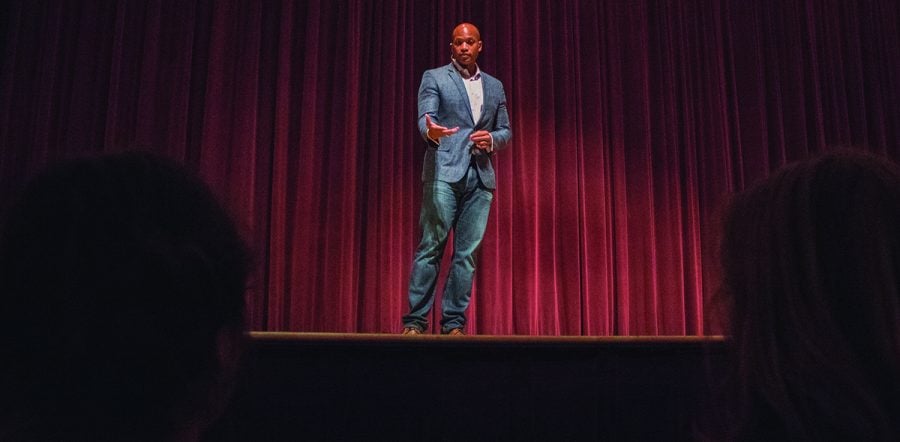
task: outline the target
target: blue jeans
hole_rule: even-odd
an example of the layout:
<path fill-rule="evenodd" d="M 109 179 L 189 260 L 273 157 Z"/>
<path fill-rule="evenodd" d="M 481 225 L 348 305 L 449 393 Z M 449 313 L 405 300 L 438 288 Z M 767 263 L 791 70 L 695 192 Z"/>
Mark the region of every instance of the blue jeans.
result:
<path fill-rule="evenodd" d="M 456 183 L 437 181 L 425 182 L 423 186 L 423 198 L 420 216 L 420 226 L 423 232 L 421 241 L 414 256 L 409 286 L 410 313 L 403 317 L 404 326 L 426 330 L 428 325 L 427 316 L 434 302 L 434 293 L 440 265 L 450 230 L 454 230 L 453 256 L 449 273 L 442 297 L 442 332 L 464 327 L 466 320 L 465 312 L 470 301 L 475 265 L 475 253 L 481 243 L 486 227 L 493 195 L 492 191 L 483 187 L 475 166 L 470 166 L 465 177 Z"/>

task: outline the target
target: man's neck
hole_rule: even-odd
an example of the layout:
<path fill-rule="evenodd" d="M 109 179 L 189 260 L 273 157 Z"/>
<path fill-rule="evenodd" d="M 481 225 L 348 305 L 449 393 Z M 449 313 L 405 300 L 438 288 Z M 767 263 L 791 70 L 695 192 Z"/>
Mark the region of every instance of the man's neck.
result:
<path fill-rule="evenodd" d="M 468 79 L 477 74 L 479 70 L 477 64 L 474 63 L 468 67 L 466 67 L 461 64 L 455 59 L 451 58 L 453 65 L 464 79 Z"/>

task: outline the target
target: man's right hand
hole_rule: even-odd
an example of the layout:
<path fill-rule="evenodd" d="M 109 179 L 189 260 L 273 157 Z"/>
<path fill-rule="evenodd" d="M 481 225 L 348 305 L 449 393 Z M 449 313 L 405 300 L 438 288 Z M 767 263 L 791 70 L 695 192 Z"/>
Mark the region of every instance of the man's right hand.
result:
<path fill-rule="evenodd" d="M 451 135 L 455 133 L 459 130 L 459 126 L 452 128 L 447 128 L 434 123 L 428 114 L 425 114 L 425 121 L 427 129 L 427 136 L 436 142 L 438 142 L 440 138 Z"/>

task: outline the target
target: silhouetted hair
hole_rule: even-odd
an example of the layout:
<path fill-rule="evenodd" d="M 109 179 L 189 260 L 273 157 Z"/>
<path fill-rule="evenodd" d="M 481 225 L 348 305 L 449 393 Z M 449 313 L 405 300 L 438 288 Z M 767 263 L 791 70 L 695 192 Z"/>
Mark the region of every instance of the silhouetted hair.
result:
<path fill-rule="evenodd" d="M 728 403 L 726 440 L 897 440 L 900 435 L 900 281 L 900 169 L 885 159 L 859 151 L 839 150 L 787 166 L 762 183 L 734 197 L 725 219 L 721 253 L 735 363 Z"/>
<path fill-rule="evenodd" d="M 0 404 L 1 439 L 22 438 L 68 440 L 163 440 L 191 420 L 201 419 L 220 374 L 217 340 L 222 330 L 242 331 L 244 324 L 244 293 L 249 269 L 247 250 L 228 214 L 199 179 L 175 163 L 149 153 L 126 153 L 70 161 L 52 168 L 32 181 L 2 221 L 0 240 L 0 357 L 3 362 Z"/>

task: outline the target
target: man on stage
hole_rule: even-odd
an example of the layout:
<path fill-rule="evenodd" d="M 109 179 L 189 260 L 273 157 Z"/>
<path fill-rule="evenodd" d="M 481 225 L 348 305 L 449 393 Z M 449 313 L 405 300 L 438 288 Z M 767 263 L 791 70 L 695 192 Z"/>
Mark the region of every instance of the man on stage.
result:
<path fill-rule="evenodd" d="M 505 94 L 502 83 L 479 69 L 476 61 L 483 47 L 479 30 L 472 24 L 462 23 L 453 30 L 450 46 L 451 64 L 424 72 L 418 95 L 418 128 L 426 144 L 422 176 L 423 195 L 420 219 L 422 238 L 414 256 L 409 288 L 410 312 L 403 317 L 404 334 L 414 335 L 424 333 L 428 326 L 427 315 L 433 304 L 440 263 L 450 230 L 454 230 L 453 259 L 442 297 L 441 333 L 452 335 L 463 335 L 475 267 L 475 254 L 484 234 L 496 185 L 491 158 L 494 152 L 505 147 L 511 137 Z"/>

